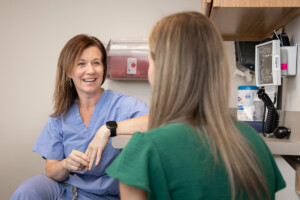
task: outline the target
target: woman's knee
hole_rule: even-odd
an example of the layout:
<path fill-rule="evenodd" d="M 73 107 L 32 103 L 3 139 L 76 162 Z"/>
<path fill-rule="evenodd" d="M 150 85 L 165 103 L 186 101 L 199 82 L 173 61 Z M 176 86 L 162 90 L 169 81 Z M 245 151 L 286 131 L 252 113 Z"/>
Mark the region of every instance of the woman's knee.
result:
<path fill-rule="evenodd" d="M 21 184 L 17 189 L 12 196 L 11 200 L 15 200 L 22 199 L 26 200 L 33 199 L 33 200 L 38 199 L 54 199 L 55 197 L 60 195 L 62 191 L 62 186 L 57 182 L 47 177 L 43 174 L 36 176 L 28 179 Z"/>

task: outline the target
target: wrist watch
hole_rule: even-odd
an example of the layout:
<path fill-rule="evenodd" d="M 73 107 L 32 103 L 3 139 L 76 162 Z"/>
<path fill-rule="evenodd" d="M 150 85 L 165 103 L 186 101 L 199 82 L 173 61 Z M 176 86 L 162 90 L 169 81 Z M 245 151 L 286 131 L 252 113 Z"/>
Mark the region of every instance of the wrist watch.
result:
<path fill-rule="evenodd" d="M 117 125 L 116 121 L 110 121 L 106 122 L 106 125 L 108 129 L 109 129 L 111 133 L 110 137 L 115 137 L 116 135 L 116 131 Z"/>

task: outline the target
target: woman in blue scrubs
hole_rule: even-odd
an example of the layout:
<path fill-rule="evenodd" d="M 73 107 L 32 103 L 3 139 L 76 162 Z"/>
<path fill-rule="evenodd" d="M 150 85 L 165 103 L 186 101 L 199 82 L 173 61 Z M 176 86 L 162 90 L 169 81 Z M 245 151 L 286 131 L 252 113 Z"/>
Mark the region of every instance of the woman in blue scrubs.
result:
<path fill-rule="evenodd" d="M 58 63 L 54 96 L 54 112 L 49 118 L 46 124 L 34 146 L 33 151 L 39 153 L 46 161 L 45 173 L 31 178 L 22 183 L 15 192 L 11 199 L 33 200 L 36 199 L 119 199 L 119 194 L 118 181 L 107 176 L 105 169 L 121 151 L 112 147 L 108 136 L 96 131 L 108 121 L 120 121 L 147 114 L 149 111 L 146 104 L 130 96 L 121 94 L 111 90 L 105 90 L 100 86 L 104 83 L 107 72 L 107 55 L 104 46 L 97 38 L 86 35 L 77 35 L 68 41 L 61 52 Z M 94 162 L 94 152 L 91 146 L 96 145 L 103 146 L 101 158 L 96 159 L 96 165 Z"/>

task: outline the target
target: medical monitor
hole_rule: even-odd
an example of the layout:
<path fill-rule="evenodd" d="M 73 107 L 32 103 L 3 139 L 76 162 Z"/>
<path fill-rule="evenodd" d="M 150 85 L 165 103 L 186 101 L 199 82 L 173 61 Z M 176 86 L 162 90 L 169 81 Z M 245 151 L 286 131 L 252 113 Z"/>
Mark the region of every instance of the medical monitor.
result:
<path fill-rule="evenodd" d="M 273 41 L 266 42 L 255 46 L 255 64 L 256 86 L 260 86 L 281 85 L 281 74 L 280 53 L 280 41 L 278 40 L 271 40 Z"/>

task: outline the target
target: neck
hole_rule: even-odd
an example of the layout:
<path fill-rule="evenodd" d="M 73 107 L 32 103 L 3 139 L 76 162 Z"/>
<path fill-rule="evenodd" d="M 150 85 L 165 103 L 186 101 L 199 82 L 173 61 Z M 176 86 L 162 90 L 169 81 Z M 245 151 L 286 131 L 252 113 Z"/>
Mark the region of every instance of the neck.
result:
<path fill-rule="evenodd" d="M 96 105 L 104 90 L 101 88 L 96 94 L 90 95 L 79 95 L 78 98 L 77 103 L 79 107 L 79 108 L 84 109 L 94 108 Z"/>

